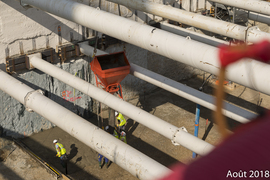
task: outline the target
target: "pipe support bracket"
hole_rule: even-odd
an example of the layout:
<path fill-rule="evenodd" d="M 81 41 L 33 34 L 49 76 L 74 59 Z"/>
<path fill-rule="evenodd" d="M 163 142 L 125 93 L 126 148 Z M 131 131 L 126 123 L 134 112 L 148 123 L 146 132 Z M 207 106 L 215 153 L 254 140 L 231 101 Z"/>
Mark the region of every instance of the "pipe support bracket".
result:
<path fill-rule="evenodd" d="M 186 128 L 183 126 L 177 129 L 176 130 L 174 134 L 173 133 L 173 137 L 171 141 L 173 145 L 177 146 L 180 145 L 180 144 L 175 141 L 176 135 L 178 133 L 181 131 L 183 131 L 188 132 Z"/>
<path fill-rule="evenodd" d="M 24 3 L 23 0 L 19 0 L 20 4 L 23 8 L 27 10 L 27 9 L 32 8 L 29 4 Z"/>
<path fill-rule="evenodd" d="M 27 107 L 27 101 L 29 100 L 29 96 L 36 92 L 41 94 L 44 95 L 44 92 L 42 90 L 38 89 L 39 90 L 36 90 L 28 92 L 24 98 L 24 103 L 25 109 L 29 112 L 33 112 L 33 110 Z"/>

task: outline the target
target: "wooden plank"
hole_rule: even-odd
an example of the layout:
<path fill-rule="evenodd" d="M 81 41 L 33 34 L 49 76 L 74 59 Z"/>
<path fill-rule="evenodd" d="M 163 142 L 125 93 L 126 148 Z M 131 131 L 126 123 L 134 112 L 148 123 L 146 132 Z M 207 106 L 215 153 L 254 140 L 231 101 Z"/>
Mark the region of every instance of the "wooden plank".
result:
<path fill-rule="evenodd" d="M 20 64 L 15 65 L 15 72 L 16 72 L 20 70 L 26 69 L 26 64 L 24 63 Z"/>
<path fill-rule="evenodd" d="M 25 55 L 22 56 L 19 56 L 11 57 L 7 59 L 6 58 L 6 63 L 10 65 L 13 64 L 13 62 L 12 62 L 14 58 L 14 66 L 15 65 L 22 63 L 25 63 Z"/>
<path fill-rule="evenodd" d="M 13 73 L 18 71 L 26 69 L 26 64 L 24 63 L 20 63 L 22 64 L 18 64 L 13 67 L 11 64 L 11 66 L 7 66 L 6 69 L 8 69 L 7 72 Z M 15 66 L 15 70 L 14 68 Z"/>
<path fill-rule="evenodd" d="M 47 57 L 55 54 L 55 50 L 52 48 L 48 48 L 50 49 L 45 49 L 45 50 L 41 52 L 42 56 Z"/>
<path fill-rule="evenodd" d="M 65 49 L 67 51 L 74 51 L 75 49 L 75 45 L 69 45 L 71 46 L 66 46 Z"/>

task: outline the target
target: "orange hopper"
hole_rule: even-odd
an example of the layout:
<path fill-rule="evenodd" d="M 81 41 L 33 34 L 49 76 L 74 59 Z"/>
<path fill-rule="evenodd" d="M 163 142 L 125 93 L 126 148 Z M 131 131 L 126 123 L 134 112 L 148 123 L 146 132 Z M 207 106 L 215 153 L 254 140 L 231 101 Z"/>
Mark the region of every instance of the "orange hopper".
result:
<path fill-rule="evenodd" d="M 130 65 L 128 61 L 124 52 L 119 52 L 115 53 L 96 56 L 90 64 L 91 65 L 91 69 L 94 73 L 96 78 L 96 82 L 97 86 L 100 85 L 102 86 L 104 90 L 113 94 L 114 93 L 119 91 L 120 89 L 120 95 L 119 93 L 120 98 L 124 98 L 122 96 L 122 89 L 120 83 L 129 73 L 130 71 Z M 99 78 L 100 82 L 98 80 Z"/>

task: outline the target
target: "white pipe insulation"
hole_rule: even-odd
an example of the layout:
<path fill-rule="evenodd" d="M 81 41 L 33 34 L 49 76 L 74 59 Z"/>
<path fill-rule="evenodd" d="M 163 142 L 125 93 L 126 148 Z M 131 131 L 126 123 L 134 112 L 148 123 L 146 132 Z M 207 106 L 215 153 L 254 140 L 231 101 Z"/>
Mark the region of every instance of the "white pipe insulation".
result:
<path fill-rule="evenodd" d="M 216 101 L 214 97 L 194 89 L 180 83 L 148 70 L 132 63 L 130 63 L 131 68 L 130 70 L 130 74 L 136 77 L 155 85 L 170 92 L 182 97 L 191 101 L 214 111 L 216 108 L 215 103 Z M 258 115 L 248 111 L 229 103 L 224 102 L 223 114 L 228 117 L 242 123 L 246 123 Z M 88 56 L 92 56 L 93 54 L 94 48 L 88 45 L 83 43 L 79 43 L 80 51 L 84 54 Z M 105 52 L 98 50 L 98 55 L 109 54 Z"/>
<path fill-rule="evenodd" d="M 203 70 L 212 74 L 217 75 L 220 69 L 218 59 L 218 49 L 214 47 L 201 43 L 186 39 L 177 35 L 142 24 L 136 22 L 122 17 L 90 7 L 89 6 L 72 1 L 66 0 L 22 0 L 22 2 L 42 10 L 56 15 L 103 33 L 129 43 L 169 58 Z M 270 95 L 270 79 L 268 78 L 270 75 L 270 66 L 260 62 L 250 59 L 249 60 L 241 61 L 229 66 L 226 71 L 227 79 L 264 93 Z M 200 24 L 204 24 L 206 23 L 200 20 Z"/>
<path fill-rule="evenodd" d="M 208 0 L 217 3 L 223 4 L 226 5 L 243 9 L 259 13 L 267 15 L 270 15 L 270 3 L 265 1 L 259 0 Z"/>
<path fill-rule="evenodd" d="M 63 107 L 46 97 L 38 91 L 36 91 L 4 72 L 0 69 L 0 90 L 1 90 L 13 97 L 28 108 L 39 114 L 82 142 L 118 165 L 140 179 L 156 179 L 166 173 L 171 172 L 168 168 L 162 165 L 130 146 L 123 142 L 89 122 L 72 112 Z"/>
<path fill-rule="evenodd" d="M 148 1 L 149 0 L 107 0 L 124 6 L 145 12 L 149 13 L 179 22 L 192 26 L 212 32 L 236 39 L 250 42 L 254 43 L 259 41 L 263 39 L 268 39 L 270 42 L 270 33 L 263 32 L 256 28 L 249 28 L 235 24 L 209 17 L 179 9 L 169 6 Z"/>
<path fill-rule="evenodd" d="M 120 112 L 132 119 L 155 131 L 169 139 L 175 144 L 179 144 L 196 153 L 202 155 L 204 155 L 211 151 L 214 147 L 214 146 L 186 132 L 181 128 L 179 128 L 139 108 L 101 89 L 61 69 L 49 63 L 38 57 L 34 56 L 29 56 L 29 60 L 32 67 L 34 67 L 51 76 L 82 92 L 83 93 L 110 107 L 111 108 Z"/>

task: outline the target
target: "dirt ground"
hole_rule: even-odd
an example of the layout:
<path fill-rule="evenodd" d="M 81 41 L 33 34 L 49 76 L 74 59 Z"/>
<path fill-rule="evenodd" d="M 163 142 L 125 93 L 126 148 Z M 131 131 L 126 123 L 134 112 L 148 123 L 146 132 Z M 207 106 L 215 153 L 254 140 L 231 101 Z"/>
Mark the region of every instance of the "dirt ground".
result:
<path fill-rule="evenodd" d="M 0 179 L 3 180 L 13 180 L 32 179 L 30 180 L 38 179 L 43 180 L 52 179 L 53 177 L 52 175 L 48 173 L 44 167 L 39 163 L 37 162 L 30 156 L 20 148 L 10 141 L 4 148 L 1 148 L 0 153 L 0 158 L 2 162 L 0 164 Z"/>
<path fill-rule="evenodd" d="M 138 179 L 112 162 L 107 170 L 104 166 L 101 170 L 98 165 L 98 153 L 60 129 L 57 127 L 33 135 L 22 140 L 30 149 L 46 162 L 60 171 L 65 172 L 60 164 L 59 160 L 55 155 L 56 153 L 52 141 L 57 138 L 64 146 L 69 154 L 68 173 L 69 177 L 77 180 L 90 179 L 119 180 L 126 179 L 133 180 Z M 180 146 L 174 146 L 170 140 L 138 123 L 137 123 L 125 116 L 128 121 L 126 128 L 127 132 L 127 138 L 128 144 L 162 164 L 168 167 L 177 162 L 187 163 L 194 160 L 192 157 L 192 152 L 184 147 Z M 170 123 L 178 127 L 184 126 L 192 135 L 194 132 L 194 125 L 196 104 L 178 96 L 161 89 L 158 89 L 151 93 L 143 95 L 130 101 L 129 102 Z M 235 87 L 228 91 L 227 100 L 248 110 L 255 112 L 260 111 L 269 106 L 269 97 L 256 91 L 235 84 Z M 200 115 L 199 138 L 200 138 L 214 145 L 218 143 L 220 137 L 215 124 L 213 123 L 212 112 L 202 106 Z M 202 85 L 202 76 L 180 82 L 197 89 Z M 16 179 L 42 179 L 28 176 L 26 175 L 36 173 L 29 169 L 28 174 L 24 174 L 20 171 L 12 170 L 21 176 Z M 6 162 L 13 163 L 12 167 L 16 166 L 29 160 L 21 158 L 20 162 L 8 160 L 13 156 L 22 156 L 15 154 L 17 151 L 13 151 Z M 212 95 L 213 91 L 211 83 L 216 82 L 212 79 L 210 83 L 206 84 L 203 91 Z M 231 130 L 238 126 L 238 122 L 228 119 Z M 0 164 L 0 179 L 8 175 L 5 174 L 10 172 L 1 170 L 2 161 Z M 89 121 L 97 125 L 97 117 L 93 116 Z M 109 116 L 105 110 L 103 114 L 105 119 Z M 52 178 L 48 173 L 46 179 Z M 45 175 L 38 173 L 41 177 L 45 177 Z M 36 166 L 31 164 L 29 166 Z"/>

